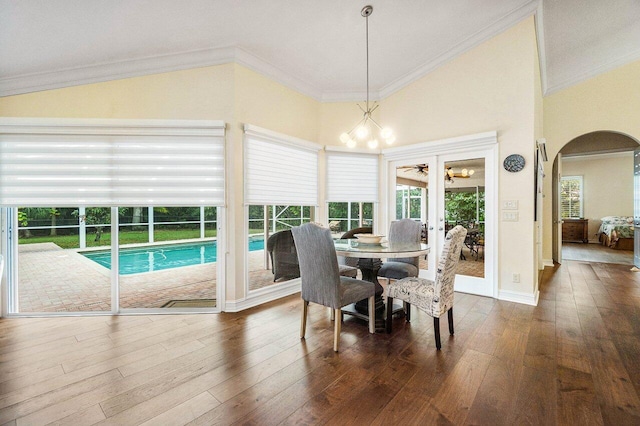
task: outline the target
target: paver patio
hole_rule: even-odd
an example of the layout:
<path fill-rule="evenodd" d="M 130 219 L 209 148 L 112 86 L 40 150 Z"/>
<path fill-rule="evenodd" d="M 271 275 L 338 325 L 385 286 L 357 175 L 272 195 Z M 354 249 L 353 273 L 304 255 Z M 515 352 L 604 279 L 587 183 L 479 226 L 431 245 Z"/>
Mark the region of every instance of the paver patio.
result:
<path fill-rule="evenodd" d="M 111 311 L 111 301 L 110 270 L 100 265 L 71 249 L 63 249 L 53 243 L 19 245 L 19 313 L 57 312 L 88 312 Z M 137 308 L 159 308 L 173 300 L 191 300 L 216 299 L 216 285 L 217 263 L 202 264 L 146 273 L 120 276 L 120 305 L 122 309 Z M 267 286 L 280 284 L 273 282 L 273 275 L 271 270 L 264 269 L 264 250 L 249 252 L 249 290 L 253 291 Z M 459 262 L 459 273 L 474 276 L 482 276 L 484 263 L 467 256 L 468 260 Z M 421 269 L 427 269 L 426 261 L 421 257 Z"/>

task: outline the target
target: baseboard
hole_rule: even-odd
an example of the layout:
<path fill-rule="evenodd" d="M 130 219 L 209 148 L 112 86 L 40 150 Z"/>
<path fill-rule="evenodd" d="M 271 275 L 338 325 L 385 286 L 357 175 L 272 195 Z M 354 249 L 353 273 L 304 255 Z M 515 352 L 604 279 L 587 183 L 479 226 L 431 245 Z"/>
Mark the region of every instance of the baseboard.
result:
<path fill-rule="evenodd" d="M 543 266 L 546 267 L 553 267 L 555 266 L 553 260 L 554 259 L 543 259 Z"/>
<path fill-rule="evenodd" d="M 539 297 L 539 291 L 537 290 L 533 293 L 527 293 L 512 291 L 500 290 L 498 299 L 512 302 L 530 305 L 537 306 Z"/>
<path fill-rule="evenodd" d="M 251 292 L 249 294 L 245 299 L 226 301 L 224 312 L 238 312 L 247 309 L 272 301 L 294 294 L 301 291 L 301 282 L 300 277 L 296 279 L 290 280 L 285 283 L 275 285 Z"/>

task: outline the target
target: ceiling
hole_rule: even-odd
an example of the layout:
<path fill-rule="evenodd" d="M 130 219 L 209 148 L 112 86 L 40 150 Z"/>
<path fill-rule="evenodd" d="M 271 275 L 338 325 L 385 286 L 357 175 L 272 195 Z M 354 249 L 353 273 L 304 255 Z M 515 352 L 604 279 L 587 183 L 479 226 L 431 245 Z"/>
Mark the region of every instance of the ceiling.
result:
<path fill-rule="evenodd" d="M 370 55 L 370 82 L 372 98 L 383 98 L 527 17 L 536 14 L 540 47 L 543 84 L 547 92 L 560 89 L 626 63 L 640 59 L 640 2 L 636 0 L 545 0 L 541 3 L 529 0 L 459 0 L 455 2 L 407 0 L 399 1 L 348 0 L 0 0 L 0 95 L 8 95 L 235 61 L 321 101 L 361 100 L 366 92 L 365 67 L 365 20 L 359 12 L 366 3 L 375 6 L 369 21 Z"/>

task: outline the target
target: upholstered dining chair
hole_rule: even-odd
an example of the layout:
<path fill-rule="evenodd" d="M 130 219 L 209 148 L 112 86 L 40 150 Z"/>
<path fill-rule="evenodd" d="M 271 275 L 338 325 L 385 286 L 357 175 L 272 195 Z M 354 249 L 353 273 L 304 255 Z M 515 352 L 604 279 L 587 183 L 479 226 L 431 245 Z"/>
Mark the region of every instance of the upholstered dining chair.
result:
<path fill-rule="evenodd" d="M 335 315 L 334 336 L 334 351 L 338 352 L 341 327 L 341 315 L 340 308 L 363 299 L 368 299 L 369 315 L 369 333 L 375 333 L 375 309 L 374 305 L 375 287 L 374 283 L 340 275 L 336 253 L 330 230 L 319 226 L 313 223 L 308 223 L 297 227 L 293 227 L 292 231 L 297 249 L 301 275 L 301 295 L 303 302 L 300 336 L 305 338 L 308 306 L 310 302 L 330 307 Z"/>
<path fill-rule="evenodd" d="M 296 249 L 292 234 L 290 230 L 284 230 L 272 234 L 267 240 L 266 248 L 270 256 L 272 265 L 272 271 L 274 275 L 274 282 L 281 278 L 290 279 L 300 277 L 300 272 L 298 262 Z"/>
<path fill-rule="evenodd" d="M 378 277 L 385 277 L 388 281 L 393 280 L 397 280 L 408 277 L 417 277 L 419 272 L 419 257 L 413 257 L 409 258 L 398 258 L 384 262 L 378 273 Z M 410 219 L 403 219 L 401 220 L 392 222 L 390 227 L 388 239 L 389 243 L 404 242 L 420 243 L 422 227 L 421 222 Z"/>
<path fill-rule="evenodd" d="M 459 225 L 447 233 L 436 271 L 435 280 L 431 280 L 414 277 L 405 278 L 389 284 L 387 288 L 387 306 L 393 306 L 393 299 L 399 299 L 405 301 L 406 313 L 406 321 L 409 322 L 411 305 L 414 305 L 434 318 L 434 325 L 436 348 L 441 349 L 439 318 L 446 312 L 448 316 L 449 334 L 454 335 L 453 313 L 455 270 L 460 258 L 460 254 L 467 232 L 465 228 Z M 386 331 L 391 334 L 392 326 L 391 309 L 387 309 Z"/>
<path fill-rule="evenodd" d="M 291 279 L 300 277 L 300 272 L 296 247 L 291 230 L 284 230 L 272 234 L 267 240 L 267 250 L 270 255 L 272 266 L 272 271 L 274 275 L 274 282 L 281 278 L 287 279 Z M 341 275 L 356 278 L 358 269 L 354 265 L 340 264 L 339 269 Z"/>

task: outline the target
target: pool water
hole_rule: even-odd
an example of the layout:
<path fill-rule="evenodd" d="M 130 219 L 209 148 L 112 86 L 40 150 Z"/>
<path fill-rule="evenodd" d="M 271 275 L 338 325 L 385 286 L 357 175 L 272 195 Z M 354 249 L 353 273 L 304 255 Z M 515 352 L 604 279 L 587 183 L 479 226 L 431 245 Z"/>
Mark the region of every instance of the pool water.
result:
<path fill-rule="evenodd" d="M 184 244 L 160 245 L 121 249 L 119 253 L 119 274 L 126 275 L 156 271 L 182 267 L 217 262 L 217 241 Z M 81 252 L 85 257 L 111 270 L 111 251 Z M 264 239 L 249 239 L 249 251 L 264 250 Z"/>

